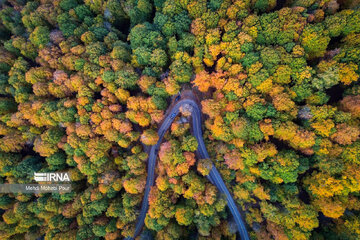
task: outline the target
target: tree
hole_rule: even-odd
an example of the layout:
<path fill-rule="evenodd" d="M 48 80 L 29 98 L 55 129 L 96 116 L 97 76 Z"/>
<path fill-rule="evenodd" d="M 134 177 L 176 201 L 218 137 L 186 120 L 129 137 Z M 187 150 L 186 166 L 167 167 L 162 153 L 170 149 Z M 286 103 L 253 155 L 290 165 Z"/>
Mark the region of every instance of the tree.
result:
<path fill-rule="evenodd" d="M 15 10 L 14 8 L 8 7 L 4 7 L 0 12 L 0 19 L 3 26 L 14 35 L 20 35 L 24 32 L 24 28 L 21 22 L 21 16 L 20 12 Z"/>
<path fill-rule="evenodd" d="M 243 159 L 241 156 L 240 152 L 238 150 L 234 150 L 224 155 L 225 164 L 231 169 L 235 170 L 244 169 L 244 166 Z"/>
<path fill-rule="evenodd" d="M 59 25 L 59 27 L 61 31 L 65 37 L 69 37 L 74 34 L 74 30 L 75 30 L 77 26 L 73 18 L 66 12 L 63 13 L 58 15 L 57 17 L 57 21 Z"/>
<path fill-rule="evenodd" d="M 145 23 L 136 25 L 136 26 L 132 28 L 130 34 L 129 33 L 130 44 L 132 49 L 136 49 L 140 47 L 144 47 L 153 50 L 158 47 L 163 48 L 165 47 L 165 41 L 160 32 L 156 31 L 154 27 L 150 23 L 146 22 Z"/>
<path fill-rule="evenodd" d="M 351 113 L 354 117 L 359 117 L 360 115 L 360 98 L 357 94 L 357 96 L 347 96 L 342 100 L 341 101 L 342 108 L 346 111 Z"/>
<path fill-rule="evenodd" d="M 141 203 L 149 203 L 144 225 L 150 230 L 135 238 L 180 239 L 235 239 L 235 222 L 229 220 L 225 199 L 208 176 L 215 166 L 231 194 L 245 213 L 250 238 L 263 239 L 359 239 L 360 146 L 359 113 L 360 17 L 359 0 L 296 0 L 279 2 L 274 0 L 185 0 L 106 0 L 77 0 L 35 1 L 12 0 L 0 3 L 0 183 L 27 183 L 34 181 L 33 172 L 68 172 L 71 176 L 73 191 L 65 194 L 0 194 L 0 207 L 3 220 L 0 224 L 0 239 L 117 239 L 134 235 Z M 161 125 L 169 104 L 178 105 L 177 93 L 182 90 L 181 99 L 201 99 L 203 140 L 210 155 L 209 159 L 196 159 L 197 139 L 189 132 L 192 121 L 196 121 L 192 105 L 183 104 L 160 146 L 156 168 L 156 186 L 151 187 L 148 202 L 143 202 L 146 181 L 148 155 L 142 145 L 154 146 L 159 140 L 156 130 Z"/>
<path fill-rule="evenodd" d="M 61 165 L 65 163 L 66 161 L 66 155 L 65 153 L 60 151 L 61 152 L 57 152 L 50 156 L 46 158 L 46 160 L 49 164 L 50 165 Z"/>
<path fill-rule="evenodd" d="M 328 37 L 324 31 L 324 26 L 321 24 L 317 24 L 315 25 L 310 25 L 306 26 L 301 36 L 301 40 L 302 46 L 303 46 L 308 58 L 311 59 L 319 57 L 323 57 L 326 51 L 326 49 L 330 41 L 330 37 Z"/>
<path fill-rule="evenodd" d="M 198 159 L 197 170 L 201 175 L 205 176 L 209 174 L 210 172 L 212 167 L 212 163 L 210 159 L 200 159 L 199 161 Z"/>
<path fill-rule="evenodd" d="M 36 27 L 32 33 L 31 33 L 29 38 L 32 43 L 33 44 L 40 49 L 45 47 L 45 46 L 50 40 L 49 35 L 50 33 L 48 28 L 43 26 L 39 26 L 37 27 Z"/>
<path fill-rule="evenodd" d="M 0 98 L 0 115 L 4 115 L 4 114 L 13 112 L 17 110 L 17 104 L 10 98 Z"/>
<path fill-rule="evenodd" d="M 336 126 L 337 132 L 331 135 L 331 139 L 332 139 L 338 143 L 343 145 L 350 144 L 358 139 L 360 133 L 358 128 L 354 126 L 350 126 L 345 124 L 340 124 Z"/>
<path fill-rule="evenodd" d="M 141 141 L 146 145 L 155 145 L 157 142 L 159 138 L 157 134 L 157 132 L 152 129 L 147 129 L 149 130 L 145 130 L 141 136 Z"/>
<path fill-rule="evenodd" d="M 266 10 L 270 10 L 276 6 L 276 1 L 272 0 L 257 0 L 255 3 L 254 8 L 262 12 L 265 12 Z"/>
<path fill-rule="evenodd" d="M 152 12 L 152 5 L 149 1 L 143 0 L 129 0 L 125 2 L 125 7 L 124 9 L 130 19 L 131 25 L 134 26 L 137 24 L 145 22 L 149 20 L 150 20 L 150 16 Z"/>
<path fill-rule="evenodd" d="M 118 77 L 115 79 L 115 83 L 119 85 L 122 89 L 128 89 L 130 90 L 135 88 L 136 87 L 136 83 L 139 77 L 138 78 L 138 74 L 131 69 L 129 70 L 124 70 L 118 71 L 116 75 Z"/>
<path fill-rule="evenodd" d="M 275 183 L 289 183 L 296 182 L 298 175 L 308 169 L 308 159 L 301 159 L 292 151 L 280 151 L 275 157 L 269 161 L 266 161 L 260 164 L 261 177 L 267 180 L 269 180 Z"/>
<path fill-rule="evenodd" d="M 41 163 L 37 157 L 28 156 L 24 158 L 23 158 L 21 162 L 20 162 L 15 166 L 11 169 L 11 173 L 14 177 L 19 178 L 23 178 L 27 180 L 31 180 L 29 179 L 33 177 L 30 177 L 28 173 L 37 172 L 41 169 Z"/>
<path fill-rule="evenodd" d="M 263 105 L 259 103 L 255 103 L 254 105 L 249 106 L 246 110 L 247 115 L 257 121 L 261 120 L 266 117 L 269 117 L 275 113 L 275 109 L 270 105 L 268 107 Z"/>
<path fill-rule="evenodd" d="M 192 76 L 193 71 L 191 65 L 187 63 L 180 59 L 179 59 L 175 61 L 170 65 L 170 75 L 176 82 L 183 83 L 190 82 L 190 80 Z"/>
<path fill-rule="evenodd" d="M 110 52 L 110 56 L 114 59 L 119 59 L 125 62 L 126 62 L 130 61 L 130 57 L 129 59 L 130 53 L 130 48 L 128 44 L 123 42 L 123 41 L 118 40 L 113 44 L 113 48 L 111 54 Z"/>
<path fill-rule="evenodd" d="M 177 221 L 180 225 L 184 225 L 187 226 L 191 224 L 193 220 L 193 214 L 194 214 L 192 209 L 188 207 L 184 206 L 180 206 L 176 208 L 176 211 L 175 216 Z"/>
<path fill-rule="evenodd" d="M 188 135 L 183 138 L 183 142 L 181 147 L 182 149 L 182 150 L 186 151 L 193 152 L 198 149 L 198 144 L 196 138 L 194 136 Z"/>

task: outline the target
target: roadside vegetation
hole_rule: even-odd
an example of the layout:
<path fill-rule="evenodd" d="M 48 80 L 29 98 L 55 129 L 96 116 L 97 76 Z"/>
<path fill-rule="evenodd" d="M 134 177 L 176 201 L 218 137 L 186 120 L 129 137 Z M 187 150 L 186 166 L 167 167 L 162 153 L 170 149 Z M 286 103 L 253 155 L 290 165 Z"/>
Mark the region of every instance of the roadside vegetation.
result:
<path fill-rule="evenodd" d="M 168 239 L 235 239 L 236 227 L 226 207 L 226 200 L 206 178 L 211 161 L 215 164 L 242 212 L 252 239 L 303 240 L 347 239 L 352 240 L 360 239 L 360 87 L 360 2 L 356 0 L 207 0 L 44 0 L 39 1 L 11 0 L 0 2 L 0 183 L 28 183 L 33 181 L 33 172 L 70 172 L 74 191 L 66 194 L 0 194 L 0 239 L 36 239 L 44 235 L 46 240 L 54 239 L 119 239 L 133 234 L 146 182 L 147 147 L 157 143 L 157 130 L 169 105 L 182 89 L 191 89 L 202 106 L 204 139 L 211 159 L 196 159 L 197 141 L 191 134 L 189 109 L 181 109 L 181 114 L 175 119 L 158 152 L 155 186 L 151 189 L 144 231 L 140 238 Z"/>

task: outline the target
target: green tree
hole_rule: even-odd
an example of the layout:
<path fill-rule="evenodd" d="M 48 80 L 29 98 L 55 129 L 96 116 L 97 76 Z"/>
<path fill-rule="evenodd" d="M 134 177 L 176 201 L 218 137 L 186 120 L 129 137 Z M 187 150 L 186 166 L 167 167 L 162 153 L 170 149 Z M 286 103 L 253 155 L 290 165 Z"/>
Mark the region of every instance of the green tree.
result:
<path fill-rule="evenodd" d="M 301 43 L 307 55 L 307 58 L 311 59 L 319 57 L 323 57 L 326 51 L 328 45 L 330 41 L 330 38 L 325 31 L 323 24 L 318 24 L 314 25 L 307 25 L 304 30 L 301 36 Z"/>
<path fill-rule="evenodd" d="M 185 136 L 183 139 L 181 148 L 183 149 L 181 150 L 187 151 L 194 152 L 196 149 L 197 151 L 198 145 L 197 141 L 195 137 L 191 135 L 187 135 L 189 136 Z"/>
<path fill-rule="evenodd" d="M 47 27 L 43 26 L 39 26 L 37 27 L 36 27 L 32 33 L 31 33 L 29 38 L 32 43 L 37 47 L 41 49 L 42 48 L 49 42 L 49 30 Z"/>

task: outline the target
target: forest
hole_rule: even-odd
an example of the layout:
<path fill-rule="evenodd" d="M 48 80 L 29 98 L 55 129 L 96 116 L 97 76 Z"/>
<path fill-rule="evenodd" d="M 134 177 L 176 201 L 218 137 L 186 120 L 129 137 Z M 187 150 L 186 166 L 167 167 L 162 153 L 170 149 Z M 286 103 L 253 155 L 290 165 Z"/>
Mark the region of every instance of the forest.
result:
<path fill-rule="evenodd" d="M 0 184 L 16 184 L 34 183 L 33 172 L 68 172 L 71 178 L 72 192 L 63 194 L 53 193 L 30 194 L 18 193 L 0 194 L 0 239 L 53 240 L 116 240 L 133 235 L 143 196 L 146 181 L 148 148 L 158 142 L 157 131 L 169 107 L 182 92 L 189 91 L 197 98 L 202 110 L 203 137 L 210 155 L 209 159 L 197 159 L 198 144 L 191 130 L 191 113 L 185 109 L 175 118 L 160 147 L 157 160 L 155 185 L 151 188 L 145 226 L 137 240 L 157 239 L 162 240 L 188 239 L 211 240 L 236 240 L 236 228 L 224 197 L 207 178 L 210 162 L 216 166 L 235 200 L 247 226 L 250 238 L 254 240 L 360 240 L 360 0 L 69 0 L 0 0 Z"/>

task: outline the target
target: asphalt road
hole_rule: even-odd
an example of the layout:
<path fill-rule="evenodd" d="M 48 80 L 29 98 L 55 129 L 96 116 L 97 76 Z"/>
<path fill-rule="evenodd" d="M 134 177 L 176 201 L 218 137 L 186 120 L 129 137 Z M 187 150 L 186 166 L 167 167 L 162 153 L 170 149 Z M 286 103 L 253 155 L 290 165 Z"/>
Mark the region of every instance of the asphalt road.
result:
<path fill-rule="evenodd" d="M 150 189 L 154 184 L 155 178 L 155 170 L 157 154 L 164 135 L 172 123 L 175 118 L 179 113 L 179 108 L 187 104 L 192 107 L 192 126 L 194 135 L 198 142 L 198 147 L 197 151 L 201 158 L 209 158 L 209 156 L 202 137 L 201 120 L 201 112 L 199 107 L 196 102 L 190 99 L 184 99 L 177 102 L 165 119 L 158 131 L 159 139 L 156 145 L 153 145 L 150 150 L 148 161 L 148 170 L 146 186 L 141 208 L 140 213 L 137 220 L 134 237 L 127 237 L 126 240 L 131 240 L 140 235 L 141 232 L 144 225 L 144 221 L 149 207 L 148 200 Z M 244 223 L 233 199 L 215 166 L 213 163 L 207 179 L 218 188 L 219 191 L 225 195 L 230 211 L 234 218 L 240 236 L 242 240 L 250 240 Z"/>

